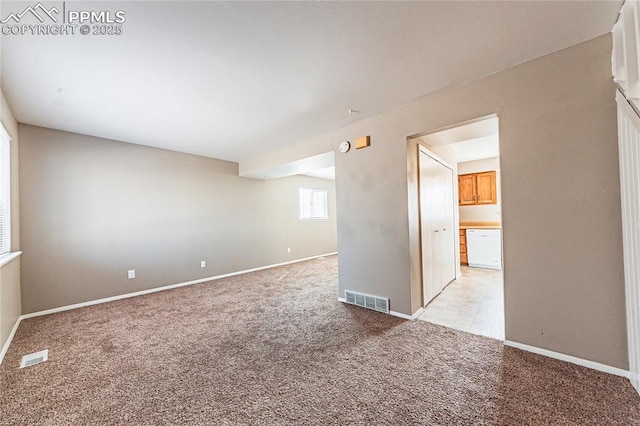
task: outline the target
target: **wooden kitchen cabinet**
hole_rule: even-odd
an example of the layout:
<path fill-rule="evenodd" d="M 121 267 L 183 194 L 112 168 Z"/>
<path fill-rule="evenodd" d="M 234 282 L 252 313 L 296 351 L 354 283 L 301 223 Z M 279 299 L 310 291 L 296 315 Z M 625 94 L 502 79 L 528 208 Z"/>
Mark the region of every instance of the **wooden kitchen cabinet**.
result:
<path fill-rule="evenodd" d="M 490 171 L 488 172 L 477 173 L 476 175 L 477 185 L 476 183 L 477 191 L 477 204 L 497 204 L 496 177 L 496 171 Z"/>
<path fill-rule="evenodd" d="M 459 230 L 460 234 L 460 239 L 459 237 L 460 243 L 460 261 L 461 265 L 468 265 L 467 251 L 466 234 L 466 229 L 461 229 Z"/>
<path fill-rule="evenodd" d="M 458 175 L 459 197 L 459 205 L 476 205 L 476 198 L 477 189 L 476 182 L 477 182 L 475 174 L 468 174 L 464 175 Z"/>
<path fill-rule="evenodd" d="M 459 205 L 462 206 L 474 205 L 497 204 L 496 175 L 496 171 L 483 172 L 459 175 L 458 178 L 459 192 Z"/>

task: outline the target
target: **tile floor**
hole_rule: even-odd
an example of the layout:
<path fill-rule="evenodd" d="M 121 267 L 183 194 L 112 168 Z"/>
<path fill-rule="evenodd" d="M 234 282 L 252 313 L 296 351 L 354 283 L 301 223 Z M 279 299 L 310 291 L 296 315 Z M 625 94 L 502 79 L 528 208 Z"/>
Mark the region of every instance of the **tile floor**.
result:
<path fill-rule="evenodd" d="M 502 271 L 462 266 L 461 270 L 462 276 L 451 283 L 426 307 L 424 312 L 419 319 L 470 333 L 483 335 L 504 341 L 504 311 L 503 278 Z"/>

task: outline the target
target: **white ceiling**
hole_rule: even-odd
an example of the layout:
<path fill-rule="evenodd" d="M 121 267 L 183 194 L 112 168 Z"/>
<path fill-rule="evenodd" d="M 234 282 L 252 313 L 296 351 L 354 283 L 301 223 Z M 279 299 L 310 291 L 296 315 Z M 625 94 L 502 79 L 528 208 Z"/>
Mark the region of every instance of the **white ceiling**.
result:
<path fill-rule="evenodd" d="M 290 162 L 286 162 L 257 173 L 242 174 L 242 176 L 260 179 L 274 179 L 297 174 L 305 174 L 310 176 L 319 177 L 326 179 L 330 179 L 335 174 L 330 171 L 334 170 L 335 161 L 334 152 L 326 152 L 326 153 Z"/>
<path fill-rule="evenodd" d="M 1 84 L 20 122 L 229 160 L 240 161 L 321 134 L 349 123 L 397 107 L 436 90 L 471 80 L 610 32 L 622 1 L 582 2 L 544 1 L 478 2 L 173 2 L 66 2 L 69 9 L 126 11 L 123 36 L 1 36 Z M 35 2 L 2 2 L 2 18 Z M 362 112 L 349 115 L 349 108 Z"/>
<path fill-rule="evenodd" d="M 331 180 L 335 181 L 335 167 L 328 167 L 326 168 L 314 170 L 310 170 L 302 174 L 309 176 L 329 180 Z"/>
<path fill-rule="evenodd" d="M 435 153 L 441 155 L 445 155 L 449 158 L 455 159 L 457 163 L 495 157 L 499 157 L 499 121 L 498 117 L 492 117 L 430 134 L 420 137 L 423 142 L 430 146 Z"/>
<path fill-rule="evenodd" d="M 485 119 L 481 119 L 470 123 L 460 125 L 419 137 L 426 144 L 432 147 L 461 143 L 473 139 L 491 137 L 497 137 L 499 134 L 499 120 L 497 116 L 493 116 Z"/>
<path fill-rule="evenodd" d="M 449 148 L 455 157 L 458 163 L 466 162 L 495 157 L 499 157 L 499 146 L 498 135 L 481 138 L 473 139 L 448 145 Z"/>

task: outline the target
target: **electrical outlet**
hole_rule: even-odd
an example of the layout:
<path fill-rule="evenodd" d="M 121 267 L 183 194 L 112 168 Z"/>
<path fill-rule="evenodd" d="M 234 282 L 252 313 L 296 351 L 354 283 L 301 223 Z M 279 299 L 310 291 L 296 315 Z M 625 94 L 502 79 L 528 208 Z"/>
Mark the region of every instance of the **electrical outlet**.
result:
<path fill-rule="evenodd" d="M 206 266 L 206 261 L 204 260 L 203 259 L 200 263 L 201 268 L 205 268 Z"/>
<path fill-rule="evenodd" d="M 128 270 L 128 279 L 134 279 L 135 277 L 135 270 Z"/>
<path fill-rule="evenodd" d="M 291 253 L 291 248 L 287 248 L 287 253 Z"/>

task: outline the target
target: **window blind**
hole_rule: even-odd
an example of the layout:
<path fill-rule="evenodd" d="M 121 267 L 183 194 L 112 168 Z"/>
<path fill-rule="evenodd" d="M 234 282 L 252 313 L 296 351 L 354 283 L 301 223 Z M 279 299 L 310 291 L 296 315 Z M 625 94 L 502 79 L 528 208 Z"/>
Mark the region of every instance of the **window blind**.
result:
<path fill-rule="evenodd" d="M 10 137 L 4 128 L 0 123 L 0 213 L 0 256 L 11 251 L 11 217 L 10 213 L 11 209 L 10 202 Z"/>

